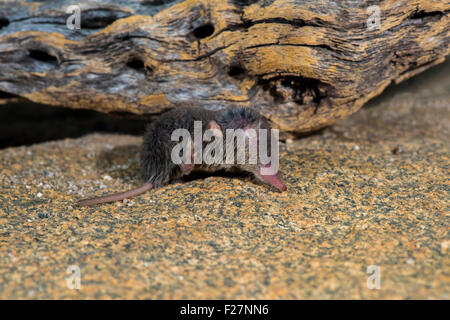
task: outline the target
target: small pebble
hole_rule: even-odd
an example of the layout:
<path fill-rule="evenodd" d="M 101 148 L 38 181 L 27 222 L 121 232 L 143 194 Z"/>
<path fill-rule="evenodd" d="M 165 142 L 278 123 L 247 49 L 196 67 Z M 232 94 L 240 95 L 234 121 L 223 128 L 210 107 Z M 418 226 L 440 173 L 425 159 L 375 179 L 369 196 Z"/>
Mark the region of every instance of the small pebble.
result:
<path fill-rule="evenodd" d="M 441 253 L 444 254 L 447 252 L 449 244 L 450 244 L 450 240 L 448 240 L 441 243 Z"/>
<path fill-rule="evenodd" d="M 404 150 L 403 149 L 400 145 L 397 145 L 392 151 L 392 153 L 396 155 L 402 153 L 403 153 Z"/>

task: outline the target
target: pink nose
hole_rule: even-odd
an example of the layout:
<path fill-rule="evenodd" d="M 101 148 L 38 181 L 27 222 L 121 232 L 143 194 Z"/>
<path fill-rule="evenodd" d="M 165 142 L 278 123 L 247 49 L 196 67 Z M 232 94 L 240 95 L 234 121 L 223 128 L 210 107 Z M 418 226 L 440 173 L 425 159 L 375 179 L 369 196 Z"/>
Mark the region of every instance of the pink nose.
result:
<path fill-rule="evenodd" d="M 284 183 L 282 182 L 274 168 L 272 168 L 269 164 L 259 168 L 259 173 L 258 175 L 262 181 L 263 180 L 266 183 L 275 187 L 281 191 L 285 191 L 286 187 Z"/>
<path fill-rule="evenodd" d="M 277 174 L 272 174 L 274 175 L 260 175 L 260 178 L 265 182 L 275 187 L 281 191 L 285 191 L 287 189 L 285 185 L 278 176 Z"/>

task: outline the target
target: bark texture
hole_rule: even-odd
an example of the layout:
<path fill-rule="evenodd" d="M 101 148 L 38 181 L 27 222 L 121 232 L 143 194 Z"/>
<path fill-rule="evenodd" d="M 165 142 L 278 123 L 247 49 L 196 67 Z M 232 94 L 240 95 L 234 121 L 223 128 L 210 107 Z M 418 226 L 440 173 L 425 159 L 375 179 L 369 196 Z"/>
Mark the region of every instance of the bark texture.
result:
<path fill-rule="evenodd" d="M 356 111 L 369 99 L 380 93 L 392 82 L 399 82 L 443 61 L 450 51 L 448 14 L 450 3 L 440 0 L 385 0 L 381 1 L 331 0 L 271 0 L 249 1 L 201 0 L 169 1 L 165 0 L 81 1 L 81 30 L 70 30 L 66 25 L 68 6 L 76 3 L 65 0 L 43 2 L 6 0 L 0 2 L 0 100 L 21 97 L 37 102 L 74 108 L 86 108 L 106 112 L 122 112 L 138 114 L 157 114 L 167 109 L 187 105 L 198 105 L 208 109 L 217 109 L 231 104 L 251 107 L 268 117 L 283 131 L 306 132 L 324 127 Z M 380 8 L 380 28 L 370 28 L 366 25 L 377 16 L 373 4 Z"/>

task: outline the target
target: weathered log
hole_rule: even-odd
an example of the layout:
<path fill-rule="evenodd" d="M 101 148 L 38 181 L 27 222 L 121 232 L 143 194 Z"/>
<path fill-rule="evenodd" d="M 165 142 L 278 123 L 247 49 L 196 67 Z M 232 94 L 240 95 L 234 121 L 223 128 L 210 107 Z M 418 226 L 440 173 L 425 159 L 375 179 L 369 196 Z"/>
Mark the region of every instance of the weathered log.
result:
<path fill-rule="evenodd" d="M 188 104 L 214 109 L 234 104 L 252 107 L 269 118 L 284 131 L 305 132 L 320 128 L 354 112 L 392 82 L 399 82 L 444 60 L 450 49 L 448 14 L 450 3 L 440 0 L 385 0 L 381 1 L 331 0 L 265 0 L 255 1 L 193 0 L 179 1 L 161 0 L 81 2 L 81 30 L 70 30 L 65 23 L 70 14 L 65 11 L 74 2 L 65 0 L 44 2 L 9 0 L 0 4 L 0 91 L 9 98 L 8 94 L 27 98 L 36 102 L 78 108 L 86 108 L 107 112 L 125 112 L 139 114 L 157 114 L 167 109 Z M 380 14 L 380 26 L 369 24 L 376 21 L 377 7 Z"/>

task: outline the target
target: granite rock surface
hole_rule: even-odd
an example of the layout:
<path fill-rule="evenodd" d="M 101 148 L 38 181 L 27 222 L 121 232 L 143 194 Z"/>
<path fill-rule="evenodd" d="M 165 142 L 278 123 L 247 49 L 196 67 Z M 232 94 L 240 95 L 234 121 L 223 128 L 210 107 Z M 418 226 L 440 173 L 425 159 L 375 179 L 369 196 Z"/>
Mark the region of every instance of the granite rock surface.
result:
<path fill-rule="evenodd" d="M 282 193 L 254 183 L 244 175 L 199 176 L 152 191 L 129 201 L 93 207 L 75 207 L 75 201 L 86 196 L 100 195 L 132 188 L 139 184 L 138 154 L 141 137 L 109 134 L 90 134 L 78 139 L 68 139 L 0 150 L 0 299 L 84 299 L 88 298 L 101 299 L 236 299 L 449 299 L 450 286 L 449 231 L 450 66 L 448 62 L 398 86 L 392 87 L 357 113 L 331 127 L 312 135 L 282 143 L 280 149 L 280 167 L 288 190 Z M 80 270 L 80 289 L 71 289 L 77 284 L 73 270 Z"/>

